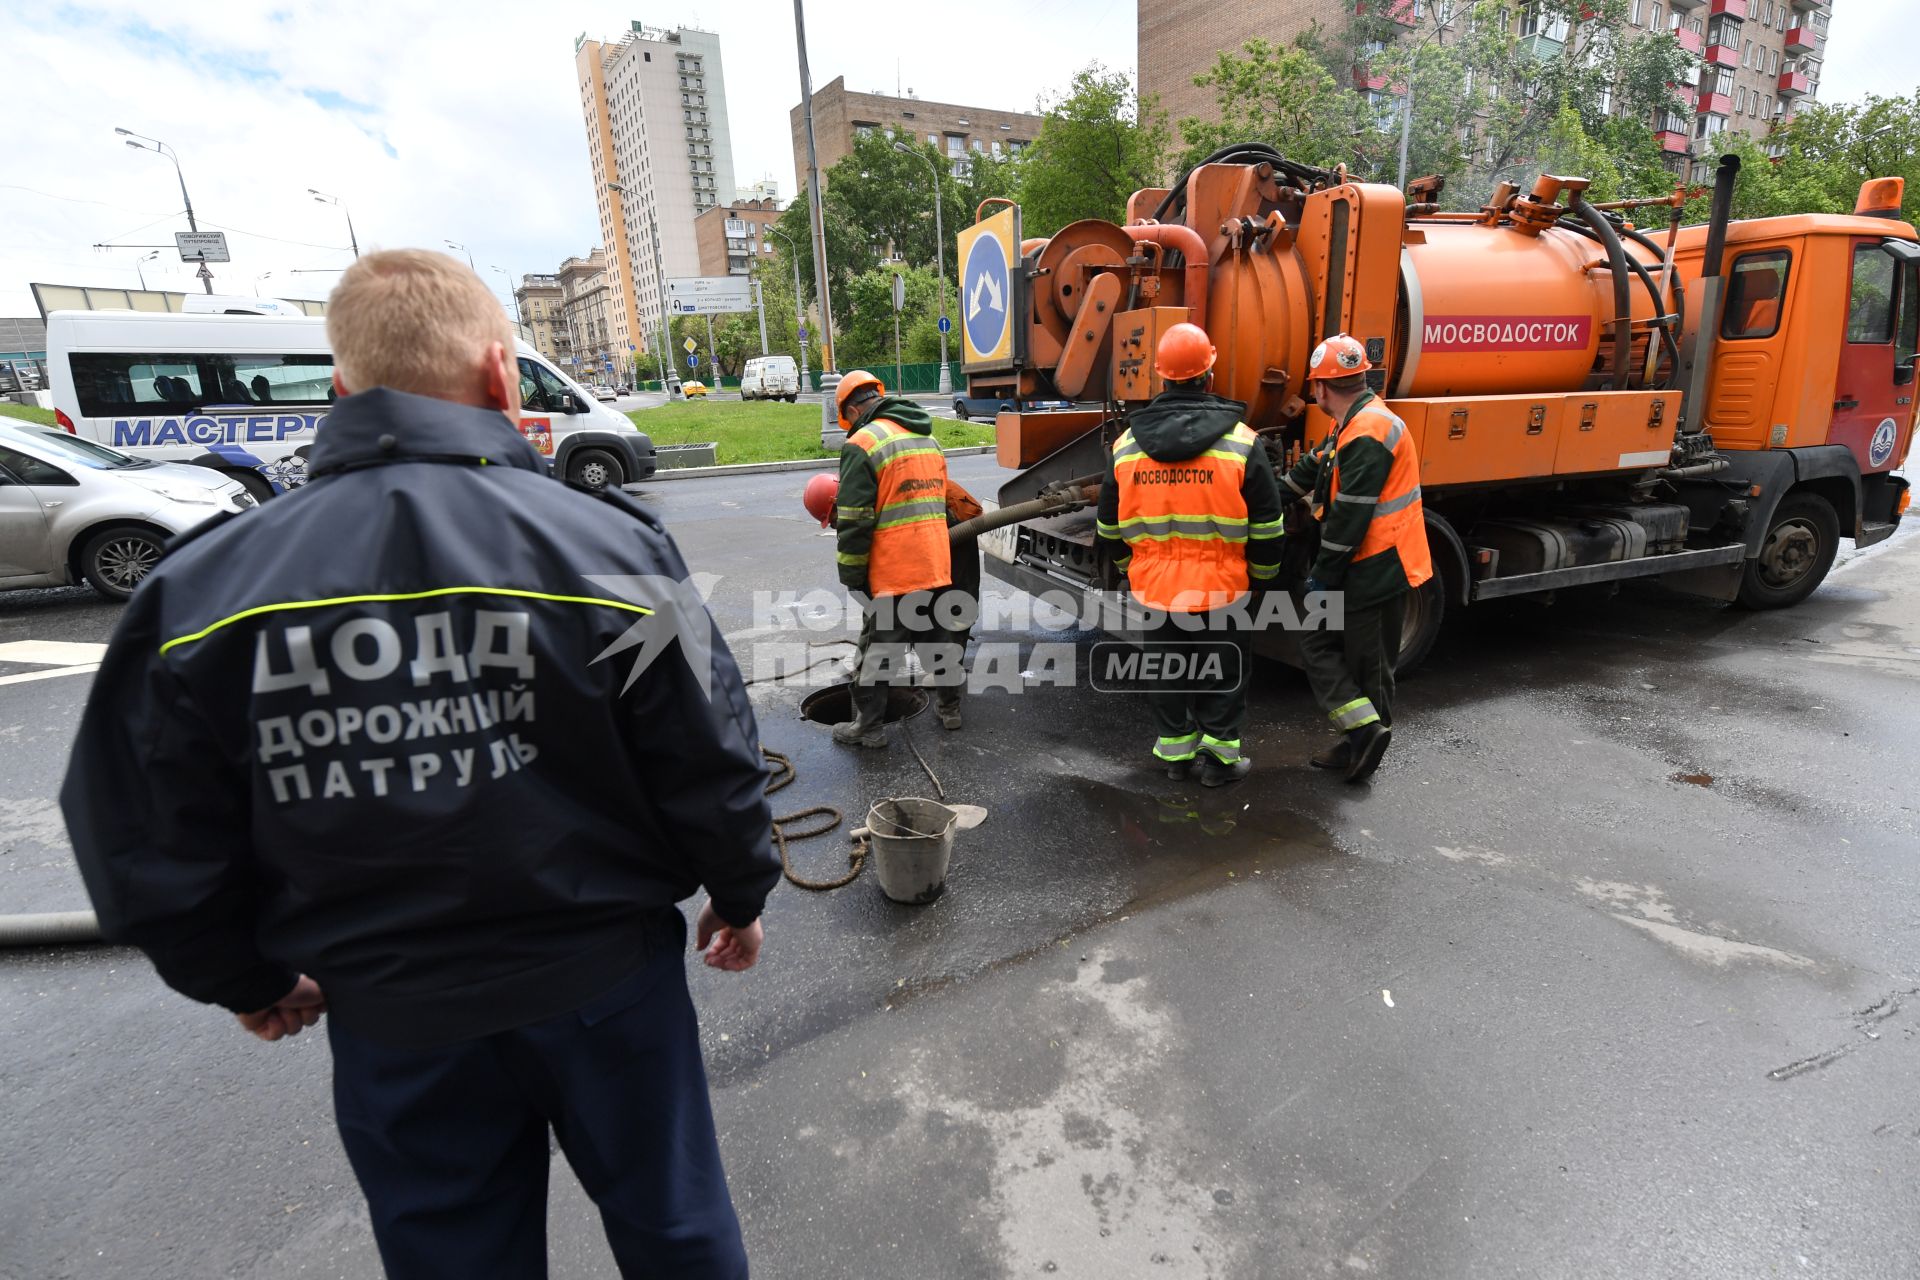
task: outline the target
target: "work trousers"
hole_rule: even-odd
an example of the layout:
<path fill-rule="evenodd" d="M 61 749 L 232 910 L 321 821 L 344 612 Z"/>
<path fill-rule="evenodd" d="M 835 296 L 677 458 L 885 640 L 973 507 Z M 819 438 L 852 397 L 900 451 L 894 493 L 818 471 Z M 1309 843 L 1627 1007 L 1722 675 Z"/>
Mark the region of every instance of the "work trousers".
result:
<path fill-rule="evenodd" d="M 1222 610 L 1183 616 L 1168 614 L 1142 631 L 1145 651 L 1162 657 L 1161 672 L 1168 670 L 1168 660 L 1183 656 L 1187 660 L 1177 675 L 1163 675 L 1146 692 L 1156 731 L 1155 757 L 1171 763 L 1194 759 L 1203 752 L 1226 764 L 1241 757 L 1241 737 L 1246 718 L 1251 637 L 1240 616 Z M 1205 660 L 1210 655 L 1218 658 L 1217 669 L 1209 669 Z"/>
<path fill-rule="evenodd" d="M 427 1049 L 397 1049 L 329 1024 L 337 1126 L 370 1210 L 375 1237 L 387 1275 L 400 1280 L 545 1277 L 549 1129 L 596 1206 L 622 1276 L 745 1280 L 749 1269 L 719 1154 L 693 1007 L 685 977 L 685 923 L 677 910 L 666 909 L 648 929 L 648 957 L 637 972 L 577 1010 L 501 1033 Z"/>
<path fill-rule="evenodd" d="M 1394 668 L 1400 649 L 1406 596 L 1403 592 L 1385 601 L 1358 609 L 1347 607 L 1342 631 L 1314 630 L 1299 633 L 1299 652 L 1313 695 L 1338 730 L 1346 732 L 1377 721 L 1390 728 L 1393 722 Z"/>
<path fill-rule="evenodd" d="M 884 686 L 909 684 L 906 665 L 909 650 L 915 652 L 940 705 L 957 704 L 965 684 L 965 650 L 978 610 L 979 562 L 975 554 L 970 585 L 957 585 L 869 601 L 863 615 L 856 675 L 856 697 L 875 697 L 884 708 Z M 956 566 L 956 580 L 968 576 L 960 566 Z"/>

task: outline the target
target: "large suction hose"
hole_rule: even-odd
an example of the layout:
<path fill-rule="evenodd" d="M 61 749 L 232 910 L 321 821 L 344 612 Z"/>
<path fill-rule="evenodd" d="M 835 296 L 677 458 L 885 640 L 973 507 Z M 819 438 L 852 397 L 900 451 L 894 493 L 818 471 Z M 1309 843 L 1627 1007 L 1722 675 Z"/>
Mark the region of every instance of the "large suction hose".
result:
<path fill-rule="evenodd" d="M 0 947 L 24 947 L 103 942 L 96 915 L 91 910 L 53 913 L 20 915 L 0 915 Z"/>

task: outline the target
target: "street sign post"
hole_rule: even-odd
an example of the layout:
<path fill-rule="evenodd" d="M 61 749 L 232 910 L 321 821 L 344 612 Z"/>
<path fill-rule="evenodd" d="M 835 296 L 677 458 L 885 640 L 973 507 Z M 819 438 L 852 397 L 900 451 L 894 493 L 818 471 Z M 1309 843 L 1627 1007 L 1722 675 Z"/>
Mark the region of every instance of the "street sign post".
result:
<path fill-rule="evenodd" d="M 687 354 L 692 355 L 697 348 L 696 342 L 693 338 L 689 337 L 682 342 L 683 349 Z"/>
<path fill-rule="evenodd" d="M 1013 316 L 1018 310 L 1012 265 L 1018 260 L 1019 229 L 1017 206 L 979 221 L 962 232 L 958 240 L 962 266 L 960 297 L 964 357 L 969 369 L 1011 369 L 1015 363 Z"/>
<path fill-rule="evenodd" d="M 687 364 L 690 369 L 697 369 L 698 361 L 697 355 L 690 352 L 687 356 Z"/>
<path fill-rule="evenodd" d="M 949 316 L 943 315 L 938 319 L 938 329 L 943 335 L 949 333 L 951 329 L 951 322 Z"/>
<path fill-rule="evenodd" d="M 671 315 L 708 315 L 750 311 L 754 307 L 749 276 L 731 276 L 668 278 L 667 309 Z"/>
<path fill-rule="evenodd" d="M 904 306 L 905 294 L 904 277 L 896 272 L 892 279 L 892 297 L 894 316 L 896 359 L 896 378 L 893 390 L 897 394 L 902 393 L 904 380 L 902 360 L 900 316 Z"/>
<path fill-rule="evenodd" d="M 214 263 L 227 263 L 231 261 L 224 232 L 198 232 L 174 233 L 177 249 L 183 262 Z"/>

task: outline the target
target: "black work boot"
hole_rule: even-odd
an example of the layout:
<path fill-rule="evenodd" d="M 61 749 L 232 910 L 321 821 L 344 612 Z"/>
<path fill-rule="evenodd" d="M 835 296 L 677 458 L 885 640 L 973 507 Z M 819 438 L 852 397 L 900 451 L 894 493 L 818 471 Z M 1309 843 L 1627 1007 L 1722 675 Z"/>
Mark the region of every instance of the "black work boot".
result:
<path fill-rule="evenodd" d="M 962 727 L 961 694 L 957 688 L 941 688 L 936 691 L 936 712 L 943 728 L 947 730 L 957 730 Z"/>
<path fill-rule="evenodd" d="M 851 699 L 855 719 L 836 725 L 832 731 L 832 740 L 843 745 L 857 745 L 869 748 L 881 748 L 887 746 L 886 714 L 888 699 L 888 686 L 875 684 L 855 684 L 852 689 Z"/>
<path fill-rule="evenodd" d="M 1345 777 L 1347 783 L 1358 783 L 1364 781 L 1376 770 L 1390 742 L 1391 730 L 1376 721 L 1351 731 L 1347 736 L 1350 758 Z"/>
<path fill-rule="evenodd" d="M 1210 754 L 1203 752 L 1200 757 L 1200 781 L 1203 786 L 1213 788 L 1227 785 L 1242 780 L 1251 770 L 1251 761 L 1243 756 L 1229 762 L 1223 762 Z"/>
<path fill-rule="evenodd" d="M 1178 780 L 1185 780 L 1191 775 L 1194 763 L 1192 758 L 1180 760 L 1169 760 L 1156 756 L 1157 761 L 1163 765 L 1165 774 L 1169 779 Z"/>
<path fill-rule="evenodd" d="M 1350 767 L 1352 759 L 1352 745 L 1348 738 L 1343 736 L 1327 749 L 1311 757 L 1309 764 L 1313 767 L 1319 769 L 1344 772 Z"/>

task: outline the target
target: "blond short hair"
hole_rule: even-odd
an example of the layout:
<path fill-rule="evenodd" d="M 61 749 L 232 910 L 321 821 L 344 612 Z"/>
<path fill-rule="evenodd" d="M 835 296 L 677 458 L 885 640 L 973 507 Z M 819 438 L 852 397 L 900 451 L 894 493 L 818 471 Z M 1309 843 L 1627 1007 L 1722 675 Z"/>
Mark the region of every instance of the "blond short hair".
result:
<path fill-rule="evenodd" d="M 369 252 L 346 271 L 329 297 L 326 329 L 342 383 L 352 392 L 382 387 L 439 398 L 458 398 L 471 393 L 485 349 L 498 340 L 513 354 L 515 337 L 497 298 L 468 266 L 442 253 L 415 248 Z"/>

